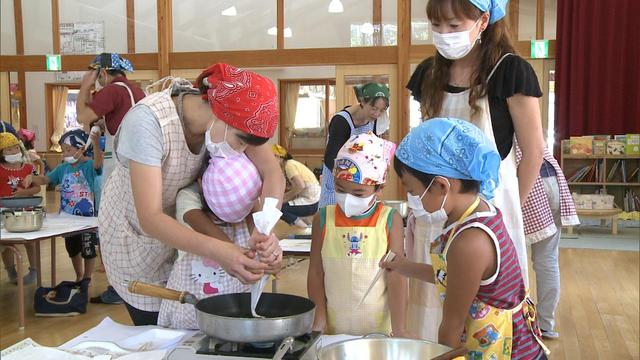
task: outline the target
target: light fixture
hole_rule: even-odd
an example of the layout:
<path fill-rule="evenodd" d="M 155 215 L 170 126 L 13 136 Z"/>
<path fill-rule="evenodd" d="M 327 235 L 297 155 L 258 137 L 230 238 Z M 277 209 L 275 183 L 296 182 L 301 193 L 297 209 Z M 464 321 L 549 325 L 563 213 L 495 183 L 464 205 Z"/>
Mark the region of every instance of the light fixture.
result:
<path fill-rule="evenodd" d="M 283 32 L 285 38 L 289 38 L 292 37 L 292 32 L 291 28 L 287 27 L 288 28 L 285 28 Z M 270 28 L 267 31 L 268 35 L 275 36 L 277 36 L 277 29 L 275 26 Z"/>
<path fill-rule="evenodd" d="M 365 22 L 361 27 L 361 32 L 366 35 L 372 35 L 374 32 L 374 28 L 372 24 L 368 22 Z"/>
<path fill-rule="evenodd" d="M 341 0 L 331 0 L 331 1 L 328 8 L 328 12 L 331 13 L 342 13 L 344 10 L 343 4 L 342 4 Z"/>
<path fill-rule="evenodd" d="M 226 16 L 236 16 L 237 14 L 237 10 L 235 6 L 232 6 L 226 9 L 221 12 L 221 15 Z"/>

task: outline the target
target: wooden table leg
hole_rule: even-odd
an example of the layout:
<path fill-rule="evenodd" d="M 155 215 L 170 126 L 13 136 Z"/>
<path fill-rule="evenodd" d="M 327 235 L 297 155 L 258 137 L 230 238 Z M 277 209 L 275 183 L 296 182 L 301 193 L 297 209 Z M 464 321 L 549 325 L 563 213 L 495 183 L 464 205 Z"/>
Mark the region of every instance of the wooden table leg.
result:
<path fill-rule="evenodd" d="M 25 320 L 24 297 L 24 287 L 23 278 L 24 274 L 22 262 L 22 256 L 15 246 L 8 246 L 9 249 L 14 252 L 15 261 L 17 270 L 18 309 L 19 315 L 19 329 L 23 330 L 25 326 Z"/>
<path fill-rule="evenodd" d="M 41 287 L 42 283 L 42 279 L 41 260 L 41 242 L 38 240 L 35 245 L 36 249 L 36 256 L 37 276 L 37 287 Z"/>
<path fill-rule="evenodd" d="M 617 215 L 613 217 L 612 218 L 612 233 L 613 235 L 617 235 L 618 233 L 618 222 Z"/>
<path fill-rule="evenodd" d="M 568 226 L 567 229 L 567 233 L 570 235 L 574 234 L 573 233 L 573 226 Z"/>
<path fill-rule="evenodd" d="M 56 286 L 56 239 L 55 237 L 51 237 L 51 285 L 52 287 Z"/>

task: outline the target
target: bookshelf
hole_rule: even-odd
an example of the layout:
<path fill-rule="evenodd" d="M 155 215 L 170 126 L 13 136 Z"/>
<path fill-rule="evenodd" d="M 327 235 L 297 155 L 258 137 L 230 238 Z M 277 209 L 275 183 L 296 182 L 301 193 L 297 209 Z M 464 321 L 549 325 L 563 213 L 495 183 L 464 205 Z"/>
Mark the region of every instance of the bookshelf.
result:
<path fill-rule="evenodd" d="M 625 196 L 630 191 L 636 194 L 636 196 L 640 195 L 640 170 L 636 170 L 640 167 L 640 155 L 584 155 L 564 154 L 561 155 L 561 166 L 571 191 L 583 194 L 592 194 L 600 192 L 606 193 L 614 196 L 614 202 L 617 207 L 626 211 L 625 202 Z M 584 176 L 572 179 L 576 175 L 582 170 Z"/>

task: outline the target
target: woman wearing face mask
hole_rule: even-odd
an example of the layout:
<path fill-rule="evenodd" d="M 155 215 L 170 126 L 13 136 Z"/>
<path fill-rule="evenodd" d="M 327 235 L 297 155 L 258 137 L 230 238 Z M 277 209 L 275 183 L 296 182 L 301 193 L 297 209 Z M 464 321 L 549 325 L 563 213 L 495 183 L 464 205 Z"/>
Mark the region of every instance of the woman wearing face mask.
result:
<path fill-rule="evenodd" d="M 544 153 L 544 144 L 538 99 L 542 94 L 535 74 L 531 66 L 516 54 L 508 35 L 507 25 L 503 19 L 507 9 L 507 0 L 430 0 L 427 5 L 427 16 L 431 22 L 437 54 L 421 63 L 412 76 L 407 86 L 416 100 L 420 101 L 422 114 L 425 119 L 436 117 L 452 117 L 470 121 L 481 129 L 495 144 L 503 161 L 500 170 L 500 185 L 492 202 L 503 211 L 506 226 L 516 247 L 524 281 L 528 285 L 528 266 L 521 208 L 538 176 Z M 516 167 L 515 148 L 516 139 L 522 151 L 522 161 Z M 430 225 L 441 229 L 442 223 L 431 223 L 424 226 L 431 233 Z"/>
<path fill-rule="evenodd" d="M 275 237 L 254 234 L 250 240 L 251 250 L 198 233 L 175 221 L 176 195 L 180 189 L 194 182 L 207 152 L 211 155 L 233 159 L 243 152 L 255 164 L 264 183 L 262 195 L 281 199 L 284 188 L 283 176 L 266 142 L 274 134 L 278 119 L 276 88 L 271 81 L 257 74 L 225 64 L 216 64 L 205 70 L 197 79 L 198 90 L 174 80 L 171 87 L 146 97 L 125 116 L 115 140 L 117 162 L 114 171 L 104 185 L 99 222 L 104 263 L 110 282 L 124 301 L 135 325 L 157 324 L 160 299 L 130 294 L 124 282 L 136 279 L 157 284 L 165 284 L 173 267 L 177 249 L 213 260 L 230 275 L 245 283 L 251 283 L 260 279 L 265 271 L 278 271 L 283 255 Z M 261 260 L 255 260 L 256 250 Z"/>
<path fill-rule="evenodd" d="M 376 127 L 376 120 L 385 112 L 389 105 L 389 90 L 385 85 L 374 83 L 369 83 L 354 88 L 359 104 L 347 107 L 333 116 L 329 124 L 329 132 L 324 156 L 322 174 L 321 194 L 319 204 L 320 208 L 330 205 L 336 204 L 336 200 L 333 179 L 333 174 L 334 160 L 338 152 L 345 142 L 352 136 L 371 132 L 375 133 Z"/>
<path fill-rule="evenodd" d="M 408 192 L 408 198 L 418 214 L 430 220 L 442 220 L 446 223 L 442 235 L 432 242 L 430 249 L 431 264 L 413 262 L 401 255 L 380 265 L 406 276 L 435 284 L 443 306 L 443 317 L 438 329 L 438 342 L 454 348 L 464 345 L 468 351 L 465 358 L 474 359 L 546 359 L 548 351 L 540 339 L 540 331 L 535 321 L 535 308 L 529 298 L 522 278 L 514 245 L 505 226 L 501 211 L 489 202 L 499 184 L 500 157 L 491 139 L 478 128 L 464 120 L 435 118 L 420 125 L 409 133 L 399 145 L 394 161 L 394 168 Z"/>

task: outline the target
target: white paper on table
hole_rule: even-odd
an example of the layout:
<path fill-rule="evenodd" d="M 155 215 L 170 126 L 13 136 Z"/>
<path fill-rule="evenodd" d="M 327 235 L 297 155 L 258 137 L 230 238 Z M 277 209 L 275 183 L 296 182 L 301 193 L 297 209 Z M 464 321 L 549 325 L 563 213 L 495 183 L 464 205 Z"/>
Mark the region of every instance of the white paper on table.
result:
<path fill-rule="evenodd" d="M 153 350 L 164 350 L 173 348 L 185 337 L 193 335 L 196 331 L 190 330 L 164 329 L 158 326 L 129 326 L 120 324 L 115 322 L 107 316 L 100 324 L 75 338 L 60 346 L 61 349 L 73 349 L 78 347 L 82 347 L 81 343 L 92 342 L 107 342 L 127 350 L 146 350 L 150 352 Z"/>
<path fill-rule="evenodd" d="M 110 360 L 111 356 L 106 355 L 93 357 L 70 353 L 67 351 L 54 348 L 41 346 L 30 338 L 27 338 L 12 346 L 4 350 L 0 353 L 0 357 L 4 360 L 40 360 L 44 359 L 53 360 Z"/>
<path fill-rule="evenodd" d="M 270 235 L 272 230 L 282 215 L 282 212 L 277 207 L 278 199 L 267 197 L 264 201 L 263 210 L 252 214 L 255 226 L 259 233 L 266 235 Z M 251 290 L 251 312 L 254 317 L 260 317 L 255 311 L 265 285 L 270 275 L 264 275 L 258 282 L 252 285 Z"/>
<path fill-rule="evenodd" d="M 47 214 L 43 221 L 43 225 L 41 229 L 37 231 L 21 233 L 12 233 L 3 228 L 0 231 L 0 239 L 21 239 L 30 240 L 55 236 L 61 234 L 97 227 L 97 217 L 89 217 L 75 216 L 64 213 L 59 214 Z"/>

